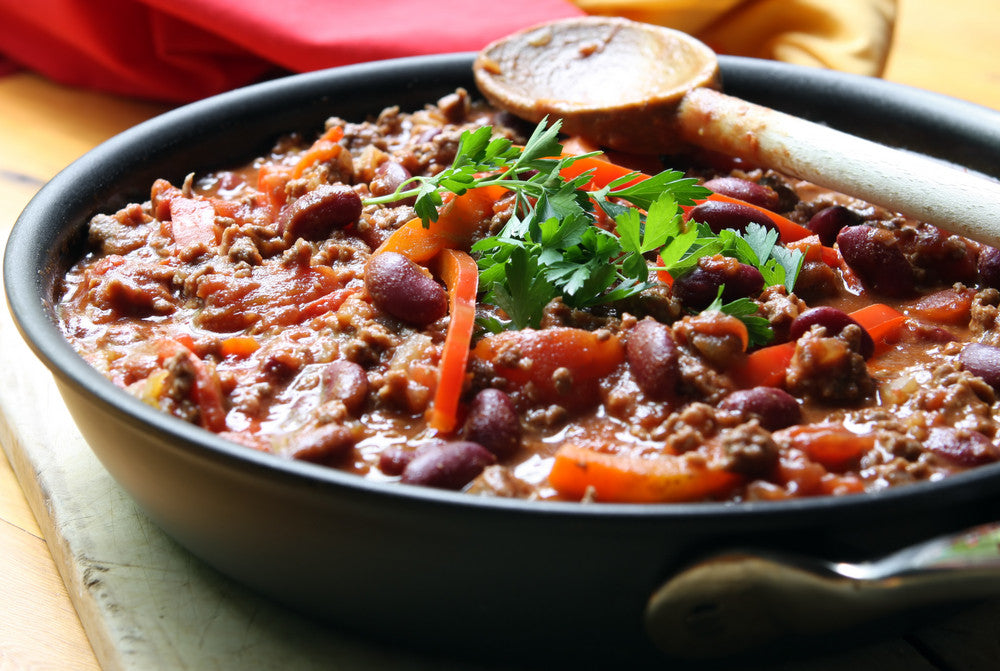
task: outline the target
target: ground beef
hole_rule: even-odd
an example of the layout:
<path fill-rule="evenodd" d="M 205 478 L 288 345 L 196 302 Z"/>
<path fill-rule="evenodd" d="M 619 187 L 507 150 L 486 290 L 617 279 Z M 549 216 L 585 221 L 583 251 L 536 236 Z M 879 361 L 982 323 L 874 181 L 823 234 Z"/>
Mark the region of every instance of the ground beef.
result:
<path fill-rule="evenodd" d="M 982 343 L 996 346 L 1000 346 L 1000 324 L 998 324 L 998 314 L 1000 314 L 1000 291 L 992 287 L 978 291 L 974 296 L 971 310 L 970 329 L 972 335 Z"/>
<path fill-rule="evenodd" d="M 746 423 L 720 431 L 719 438 L 727 459 L 726 470 L 754 478 L 767 476 L 778 462 L 779 448 L 770 432 L 762 428 L 755 419 Z"/>
<path fill-rule="evenodd" d="M 547 304 L 543 312 L 540 328 L 551 328 L 559 326 L 581 328 L 590 331 L 605 328 L 617 331 L 620 319 L 617 315 L 596 313 L 592 311 L 588 311 L 571 308 L 565 304 L 561 298 L 557 298 Z"/>
<path fill-rule="evenodd" d="M 795 286 L 795 294 L 800 298 L 809 302 L 826 300 L 836 297 L 841 289 L 841 281 L 836 271 L 825 263 L 817 261 L 804 261 Z"/>
<path fill-rule="evenodd" d="M 688 348 L 680 348 L 678 357 L 679 363 L 680 379 L 678 385 L 678 391 L 682 397 L 703 399 L 709 403 L 716 403 L 729 393 L 735 389 L 735 385 L 729 376 L 717 370 L 706 362 L 703 358 L 694 354 Z"/>
<path fill-rule="evenodd" d="M 928 384 L 923 385 L 903 406 L 926 414 L 928 419 L 923 426 L 929 427 L 935 424 L 960 427 L 977 431 L 992 437 L 997 431 L 993 416 L 993 410 L 997 400 L 995 391 L 980 378 L 956 367 L 953 362 L 946 362 L 936 367 Z"/>
<path fill-rule="evenodd" d="M 765 289 L 757 299 L 762 314 L 767 320 L 774 332 L 775 341 L 781 342 L 787 340 L 792 321 L 807 308 L 806 304 L 794 294 L 789 295 L 786 288 L 782 285 L 774 285 Z"/>
<path fill-rule="evenodd" d="M 716 434 L 718 427 L 717 411 L 713 406 L 705 403 L 696 402 L 685 406 L 668 417 L 661 426 L 651 433 L 651 437 L 656 440 L 663 440 L 667 448 L 672 452 L 680 454 L 696 449 Z"/>
<path fill-rule="evenodd" d="M 824 403 L 835 404 L 854 404 L 870 398 L 875 389 L 875 383 L 868 370 L 863 357 L 858 353 L 859 345 L 843 337 L 846 330 L 840 335 L 831 338 L 815 331 L 808 332 L 797 341 L 795 352 L 786 374 L 786 386 L 794 394 L 812 398 Z"/>
<path fill-rule="evenodd" d="M 510 468 L 498 464 L 487 466 L 483 471 L 465 490 L 472 495 L 495 496 L 507 498 L 530 498 L 535 490 L 530 484 L 515 476 Z"/>
<path fill-rule="evenodd" d="M 920 224 L 913 228 L 899 229 L 903 231 L 914 231 L 907 238 L 908 242 L 905 246 L 905 251 L 915 268 L 923 273 L 922 282 L 929 283 L 973 282 L 976 277 L 976 251 L 969 241 L 928 224 Z"/>
<path fill-rule="evenodd" d="M 103 254 L 108 255 L 125 255 L 144 246 L 147 242 L 149 234 L 148 229 L 138 224 L 148 223 L 151 219 L 139 204 L 134 204 L 125 208 L 114 215 L 99 214 L 94 217 L 89 228 L 89 242 Z"/>

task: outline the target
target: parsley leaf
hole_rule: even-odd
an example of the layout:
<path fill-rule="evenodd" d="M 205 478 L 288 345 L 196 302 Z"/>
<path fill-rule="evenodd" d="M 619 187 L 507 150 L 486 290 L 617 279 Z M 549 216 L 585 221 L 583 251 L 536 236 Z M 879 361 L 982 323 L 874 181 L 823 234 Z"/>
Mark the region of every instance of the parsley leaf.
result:
<path fill-rule="evenodd" d="M 784 247 L 776 246 L 771 253 L 772 260 L 782 267 L 784 271 L 784 285 L 789 292 L 792 292 L 804 262 L 804 254 L 797 250 L 790 250 Z"/>
<path fill-rule="evenodd" d="M 695 178 L 684 178 L 682 172 L 666 170 L 643 180 L 635 181 L 640 173 L 632 173 L 616 179 L 594 195 L 602 200 L 612 193 L 615 197 L 624 199 L 636 206 L 646 210 L 665 192 L 671 193 L 679 205 L 693 205 L 696 200 L 706 197 L 710 192 L 698 184 Z"/>
<path fill-rule="evenodd" d="M 509 260 L 510 280 L 505 282 L 493 282 L 491 289 L 496 305 L 509 315 L 513 322 L 538 328 L 543 310 L 550 300 L 551 287 L 543 274 L 537 272 L 537 263 L 524 248 L 515 247 Z"/>

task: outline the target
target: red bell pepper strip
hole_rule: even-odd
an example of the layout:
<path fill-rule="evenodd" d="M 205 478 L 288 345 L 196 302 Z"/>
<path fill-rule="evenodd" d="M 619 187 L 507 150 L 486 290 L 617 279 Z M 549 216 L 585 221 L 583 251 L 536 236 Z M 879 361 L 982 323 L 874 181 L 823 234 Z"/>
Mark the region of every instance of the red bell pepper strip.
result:
<path fill-rule="evenodd" d="M 666 270 L 661 269 L 656 271 L 657 278 L 660 282 L 669 287 L 673 287 L 674 280 L 673 276 Z M 662 268 L 665 264 L 661 255 L 657 255 L 657 259 L 658 265 Z"/>
<path fill-rule="evenodd" d="M 560 171 L 560 175 L 567 180 L 574 179 L 589 170 L 593 171 L 591 179 L 585 187 L 589 190 L 597 190 L 603 188 L 612 182 L 620 178 L 632 174 L 636 176 L 625 185 L 631 185 L 650 178 L 649 176 L 611 162 L 603 156 L 581 157 L 571 164 L 565 167 Z"/>
<path fill-rule="evenodd" d="M 427 263 L 443 249 L 468 249 L 480 223 L 493 215 L 494 204 L 508 191 L 500 186 L 488 186 L 471 189 L 462 195 L 451 198 L 441 209 L 438 219 L 425 227 L 420 218 L 414 218 L 393 232 L 374 253 L 393 251 L 404 255 L 417 263 Z"/>
<path fill-rule="evenodd" d="M 781 387 L 784 381 L 786 371 L 795 352 L 796 343 L 792 341 L 766 347 L 753 351 L 734 368 L 732 376 L 740 387 L 747 388 L 758 386 L 764 386 Z"/>
<path fill-rule="evenodd" d="M 260 344 L 256 339 L 250 336 L 233 336 L 225 339 L 220 343 L 220 355 L 225 358 L 230 357 L 241 359 L 247 358 L 260 348 Z"/>
<path fill-rule="evenodd" d="M 818 235 L 814 234 L 786 243 L 786 246 L 790 249 L 797 250 L 802 252 L 806 261 L 820 261 L 833 268 L 839 268 L 842 262 L 842 258 L 838 249 L 832 247 L 828 247 L 820 243 Z"/>
<path fill-rule="evenodd" d="M 572 410 L 590 407 L 599 400 L 601 379 L 608 375 L 625 360 L 625 344 L 618 335 L 607 337 L 596 332 L 572 327 L 554 327 L 543 329 L 524 329 L 487 335 L 477 342 L 472 354 L 479 360 L 491 362 L 497 375 L 520 387 L 531 384 L 535 401 L 547 404 L 557 403 Z M 559 383 L 556 373 L 560 368 L 569 371 L 572 382 L 568 389 Z M 514 362 L 501 355 L 509 349 L 516 349 L 520 358 Z"/>
<path fill-rule="evenodd" d="M 807 424 L 793 426 L 775 433 L 787 439 L 791 447 L 802 451 L 812 460 L 822 464 L 825 468 L 836 471 L 845 469 L 856 464 L 861 457 L 875 446 L 876 438 L 875 433 L 857 434 L 838 424 Z"/>
<path fill-rule="evenodd" d="M 451 433 L 457 425 L 458 406 L 464 383 L 476 313 L 476 297 L 478 290 L 478 266 L 470 255 L 462 251 L 450 249 L 442 249 L 438 260 L 439 274 L 446 286 L 449 294 L 450 321 L 439 366 L 437 387 L 429 412 L 428 420 L 431 427 L 443 433 Z"/>
<path fill-rule="evenodd" d="M 888 305 L 875 303 L 850 313 L 851 317 L 867 330 L 875 344 L 875 355 L 882 353 L 888 349 L 898 338 L 906 319 L 904 315 Z"/>
<path fill-rule="evenodd" d="M 671 453 L 649 458 L 640 457 L 625 453 L 611 453 L 567 442 L 557 451 L 549 477 L 549 484 L 562 496 L 578 500 L 592 494 L 598 502 L 621 502 L 644 503 L 696 501 L 723 494 L 742 481 L 742 476 L 724 469 L 710 460 L 691 460 Z M 705 449 L 721 452 L 721 446 L 709 445 Z"/>
<path fill-rule="evenodd" d="M 597 190 L 619 177 L 635 172 L 639 173 L 633 183 L 638 182 L 661 169 L 659 158 L 652 154 L 640 155 L 603 149 L 589 140 L 580 136 L 571 136 L 562 142 L 563 148 L 563 156 L 576 156 L 601 151 L 601 154 L 584 159 L 575 167 L 569 167 L 561 173 L 566 179 L 578 176 L 588 169 L 595 169 L 597 178 L 587 185 L 588 190 Z"/>
<path fill-rule="evenodd" d="M 960 325 L 969 323 L 976 290 L 966 287 L 950 287 L 925 296 L 908 307 L 908 313 L 913 313 L 934 322 Z"/>
<path fill-rule="evenodd" d="M 292 167 L 286 165 L 266 163 L 259 168 L 257 188 L 258 192 L 263 195 L 264 205 L 270 208 L 272 217 L 276 215 L 287 199 L 286 187 L 292 176 Z"/>
<path fill-rule="evenodd" d="M 361 292 L 361 287 L 345 287 L 347 288 L 338 289 L 302 305 L 299 309 L 299 317 L 300 321 L 318 316 L 338 310 L 350 296 Z"/>

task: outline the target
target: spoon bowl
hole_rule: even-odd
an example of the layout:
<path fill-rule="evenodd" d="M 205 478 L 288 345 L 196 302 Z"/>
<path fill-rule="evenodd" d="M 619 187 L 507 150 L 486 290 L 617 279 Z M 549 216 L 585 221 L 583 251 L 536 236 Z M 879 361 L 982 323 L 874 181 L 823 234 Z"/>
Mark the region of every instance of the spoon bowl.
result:
<path fill-rule="evenodd" d="M 477 84 L 489 101 L 535 123 L 547 117 L 562 119 L 564 132 L 602 139 L 604 145 L 625 151 L 648 153 L 651 147 L 681 149 L 675 119 L 678 105 L 692 88 L 719 88 L 721 84 L 717 56 L 705 44 L 679 31 L 617 18 L 582 17 L 549 23 L 527 29 L 493 43 L 480 52 L 473 66 Z"/>

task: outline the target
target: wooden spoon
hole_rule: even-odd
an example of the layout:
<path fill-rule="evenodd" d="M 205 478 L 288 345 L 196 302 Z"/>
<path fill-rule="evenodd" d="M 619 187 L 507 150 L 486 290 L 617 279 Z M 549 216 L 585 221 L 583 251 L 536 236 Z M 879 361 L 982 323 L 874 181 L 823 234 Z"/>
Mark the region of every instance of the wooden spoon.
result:
<path fill-rule="evenodd" d="M 562 119 L 564 132 L 583 136 L 609 148 L 638 153 L 670 153 L 692 145 L 728 154 L 869 202 L 960 235 L 1000 248 L 1000 181 L 937 160 L 882 145 L 721 93 L 717 57 L 709 48 L 689 35 L 666 28 L 612 17 L 584 17 L 551 22 L 510 35 L 485 47 L 475 60 L 474 75 L 481 92 L 494 105 L 535 123 L 546 117 Z"/>

